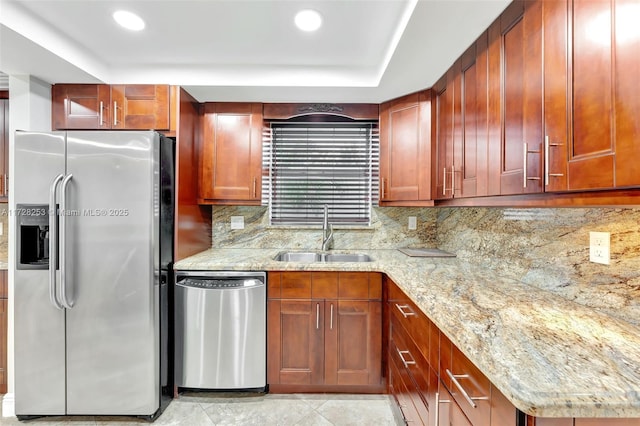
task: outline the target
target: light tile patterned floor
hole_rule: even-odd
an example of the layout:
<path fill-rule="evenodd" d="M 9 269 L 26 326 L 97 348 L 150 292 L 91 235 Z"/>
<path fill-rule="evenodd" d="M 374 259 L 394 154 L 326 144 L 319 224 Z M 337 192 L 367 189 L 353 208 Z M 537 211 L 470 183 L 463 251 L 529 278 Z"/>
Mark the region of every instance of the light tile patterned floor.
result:
<path fill-rule="evenodd" d="M 385 395 L 309 394 L 292 394 L 288 395 L 274 394 L 259 395 L 253 394 L 238 394 L 234 398 L 229 394 L 203 393 L 184 393 L 177 399 L 173 400 L 167 409 L 153 424 L 160 426 L 269 425 L 321 426 L 340 425 L 393 426 L 397 425 L 392 413 L 390 396 Z M 0 424 L 9 426 L 20 425 L 48 426 L 55 425 L 91 426 L 104 425 L 122 426 L 137 425 L 149 425 L 148 422 L 131 417 L 113 417 L 47 417 L 20 423 L 15 417 L 0 417 Z"/>

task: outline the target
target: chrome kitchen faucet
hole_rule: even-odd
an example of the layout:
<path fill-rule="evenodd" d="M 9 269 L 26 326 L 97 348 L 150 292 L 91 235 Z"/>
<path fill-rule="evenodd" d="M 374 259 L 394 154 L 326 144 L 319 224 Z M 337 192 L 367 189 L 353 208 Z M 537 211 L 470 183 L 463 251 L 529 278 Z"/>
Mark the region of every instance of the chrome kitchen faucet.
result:
<path fill-rule="evenodd" d="M 322 251 L 325 251 L 329 249 L 333 239 L 333 229 L 331 225 L 328 220 L 328 205 L 325 204 L 324 208 L 323 229 L 323 234 Z"/>

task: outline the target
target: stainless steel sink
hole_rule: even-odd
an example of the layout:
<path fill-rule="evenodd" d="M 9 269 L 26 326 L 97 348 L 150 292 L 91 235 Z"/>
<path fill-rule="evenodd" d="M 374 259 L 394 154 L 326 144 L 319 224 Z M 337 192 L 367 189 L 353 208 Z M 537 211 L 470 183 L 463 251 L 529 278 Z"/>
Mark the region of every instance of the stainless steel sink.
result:
<path fill-rule="evenodd" d="M 321 262 L 323 257 L 321 253 L 307 252 L 280 252 L 274 259 L 278 261 L 291 262 Z"/>
<path fill-rule="evenodd" d="M 370 262 L 374 260 L 368 254 L 354 253 L 327 253 L 305 252 L 279 252 L 274 258 L 275 261 L 291 262 L 316 263 L 321 262 Z"/>
<path fill-rule="evenodd" d="M 328 254 L 324 255 L 324 262 L 368 262 L 372 261 L 371 257 L 366 254 Z"/>

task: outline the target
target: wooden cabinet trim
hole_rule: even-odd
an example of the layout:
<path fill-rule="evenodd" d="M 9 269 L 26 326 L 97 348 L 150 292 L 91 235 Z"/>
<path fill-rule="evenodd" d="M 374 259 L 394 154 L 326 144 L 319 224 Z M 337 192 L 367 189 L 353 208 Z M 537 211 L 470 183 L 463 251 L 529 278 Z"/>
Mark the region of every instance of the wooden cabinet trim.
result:
<path fill-rule="evenodd" d="M 298 117 L 312 115 L 331 115 L 351 118 L 357 120 L 377 120 L 379 115 L 379 104 L 366 104 L 340 103 L 336 104 L 330 103 L 264 103 L 263 108 L 264 120 L 285 120 Z"/>

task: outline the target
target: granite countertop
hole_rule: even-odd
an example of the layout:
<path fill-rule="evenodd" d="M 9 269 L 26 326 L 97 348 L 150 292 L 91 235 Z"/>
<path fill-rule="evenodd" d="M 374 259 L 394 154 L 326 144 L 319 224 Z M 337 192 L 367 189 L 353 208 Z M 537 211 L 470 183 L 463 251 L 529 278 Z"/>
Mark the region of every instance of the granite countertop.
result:
<path fill-rule="evenodd" d="M 453 258 L 411 258 L 395 250 L 356 250 L 370 255 L 375 261 L 367 263 L 302 263 L 273 261 L 273 257 L 283 249 L 211 249 L 175 263 L 175 270 L 267 270 L 374 271 L 386 273 L 517 408 L 530 415 L 542 417 L 640 417 L 640 328 L 559 296 L 513 280 L 500 277 L 494 271 Z"/>

